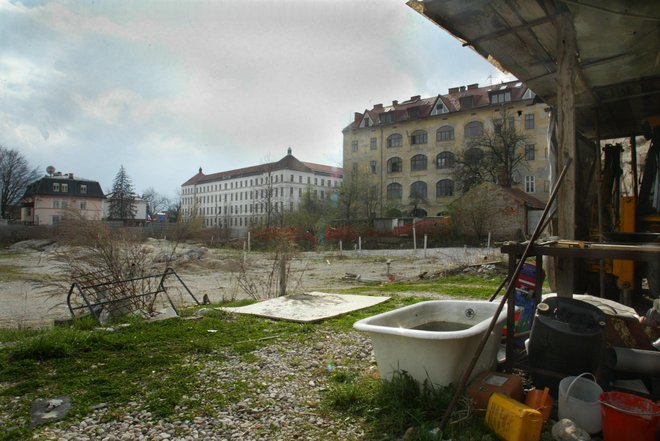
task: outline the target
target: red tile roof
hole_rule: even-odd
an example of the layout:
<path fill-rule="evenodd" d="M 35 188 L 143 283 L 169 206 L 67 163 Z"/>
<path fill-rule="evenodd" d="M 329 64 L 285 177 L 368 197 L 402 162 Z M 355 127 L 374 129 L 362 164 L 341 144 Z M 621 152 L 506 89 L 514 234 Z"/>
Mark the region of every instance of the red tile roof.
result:
<path fill-rule="evenodd" d="M 342 168 L 312 163 L 302 162 L 292 155 L 289 154 L 278 161 L 264 164 L 220 172 L 207 175 L 203 173 L 201 167 L 198 173 L 186 181 L 182 186 L 186 186 L 217 181 L 227 179 L 260 174 L 282 170 L 293 170 L 311 173 L 319 173 L 331 175 L 337 177 L 343 177 Z"/>
<path fill-rule="evenodd" d="M 527 90 L 526 86 L 519 81 L 513 81 L 479 88 L 476 84 L 465 87 L 451 88 L 448 94 L 428 98 L 412 97 L 408 100 L 402 102 L 394 101 L 389 107 L 378 104 L 371 109 L 366 110 L 361 114 L 356 112 L 356 118 L 344 130 L 359 128 L 364 116 L 368 115 L 376 125 L 381 123 L 380 117 L 383 113 L 394 112 L 395 116 L 394 122 L 400 122 L 430 116 L 438 100 L 442 101 L 450 112 L 461 111 L 460 97 L 473 97 L 472 108 L 486 107 L 490 105 L 490 93 L 508 89 L 511 93 L 511 101 L 520 101 Z M 414 108 L 418 108 L 419 112 L 417 116 L 410 116 L 410 110 Z"/>

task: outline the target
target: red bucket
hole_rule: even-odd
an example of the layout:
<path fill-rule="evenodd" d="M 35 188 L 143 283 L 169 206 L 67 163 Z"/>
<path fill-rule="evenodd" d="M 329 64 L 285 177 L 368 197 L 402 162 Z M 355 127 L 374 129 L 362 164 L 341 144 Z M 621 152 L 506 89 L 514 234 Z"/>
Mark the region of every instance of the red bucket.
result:
<path fill-rule="evenodd" d="M 600 396 L 602 419 L 602 428 L 604 441 L 634 440 L 639 441 L 655 441 L 660 417 L 660 406 L 647 399 L 631 394 L 619 392 L 604 392 Z"/>

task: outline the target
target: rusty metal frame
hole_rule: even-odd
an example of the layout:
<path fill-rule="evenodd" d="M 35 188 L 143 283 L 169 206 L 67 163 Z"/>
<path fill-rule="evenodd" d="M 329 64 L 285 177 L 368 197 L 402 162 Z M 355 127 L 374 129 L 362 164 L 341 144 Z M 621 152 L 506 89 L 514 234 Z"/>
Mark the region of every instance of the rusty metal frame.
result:
<path fill-rule="evenodd" d="M 72 283 L 67 294 L 67 305 L 72 317 L 76 319 L 76 312 L 82 310 L 87 309 L 92 317 L 99 319 L 99 308 L 109 304 L 115 303 L 130 299 L 134 299 L 153 295 L 164 294 L 169 303 L 177 314 L 179 314 L 165 287 L 165 282 L 168 276 L 173 275 L 193 299 L 198 306 L 200 303 L 177 273 L 172 268 L 168 267 L 163 273 L 154 274 L 145 276 L 121 280 L 113 280 L 106 282 L 90 285 L 84 285 L 77 282 Z M 90 290 L 96 291 L 103 287 L 124 284 L 141 280 L 152 279 L 156 279 L 160 278 L 157 289 L 135 295 L 128 295 L 123 297 L 106 300 L 97 300 L 95 295 Z M 81 305 L 76 305 L 72 304 L 72 299 L 77 295 L 82 299 Z"/>

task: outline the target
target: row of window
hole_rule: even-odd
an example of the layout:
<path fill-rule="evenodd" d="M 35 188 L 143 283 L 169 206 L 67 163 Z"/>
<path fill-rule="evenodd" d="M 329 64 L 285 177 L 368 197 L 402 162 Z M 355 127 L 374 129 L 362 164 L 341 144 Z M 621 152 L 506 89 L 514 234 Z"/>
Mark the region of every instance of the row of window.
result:
<path fill-rule="evenodd" d="M 449 151 L 443 151 L 438 154 L 435 159 L 435 165 L 437 169 L 453 168 L 455 165 L 455 154 Z M 426 155 L 422 154 L 414 155 L 410 160 L 410 167 L 411 171 L 422 171 L 428 169 L 428 160 Z M 387 160 L 387 173 L 395 173 L 403 171 L 403 160 L 399 157 L 393 157 Z M 525 146 L 525 160 L 535 160 L 535 147 L 532 143 Z M 472 148 L 471 156 L 478 157 L 483 156 L 483 151 L 477 148 Z M 369 165 L 371 173 L 377 173 L 377 161 L 372 160 Z"/>
<path fill-rule="evenodd" d="M 263 200 L 268 198 L 269 193 L 267 189 L 262 189 L 260 190 L 254 190 L 229 194 L 229 202 L 259 199 Z M 223 202 L 228 202 L 227 194 L 221 195 L 216 194 L 214 195 L 205 195 L 194 197 L 188 197 L 182 198 L 182 203 L 185 205 L 192 205 L 195 201 L 199 204 Z M 287 190 L 287 188 L 272 188 L 270 194 L 271 198 L 285 197 Z M 312 193 L 316 198 L 325 199 L 326 193 L 324 190 L 313 189 Z M 294 187 L 288 187 L 288 194 L 290 197 L 294 197 Z M 300 199 L 303 195 L 303 188 L 299 187 L 297 192 Z"/>
<path fill-rule="evenodd" d="M 69 184 L 67 183 L 58 183 L 56 182 L 52 184 L 52 191 L 55 192 L 67 193 L 69 190 Z M 82 194 L 86 194 L 87 192 L 87 185 L 85 184 L 81 184 L 79 188 L 80 188 L 80 193 Z"/>
<path fill-rule="evenodd" d="M 449 179 L 443 179 L 436 182 L 436 198 L 453 196 L 454 192 L 454 182 Z M 422 181 L 417 181 L 411 184 L 409 195 L 410 199 L 426 199 L 428 196 L 427 183 Z M 386 189 L 386 196 L 388 200 L 401 200 L 403 197 L 403 186 L 398 183 L 390 183 Z"/>
<path fill-rule="evenodd" d="M 69 201 L 65 200 L 52 200 L 52 208 L 57 209 L 67 209 L 69 206 Z M 87 201 L 79 201 L 78 208 L 82 210 L 86 210 L 87 208 Z"/>
<path fill-rule="evenodd" d="M 243 217 L 229 218 L 226 219 L 209 217 L 205 218 L 204 223 L 206 227 L 216 226 L 221 228 L 232 227 L 243 227 L 254 226 L 264 222 L 266 216 L 262 215 L 257 217 L 253 216 L 244 218 Z"/>
<path fill-rule="evenodd" d="M 255 204 L 247 204 L 225 207 L 224 214 L 225 215 L 259 214 L 263 215 L 267 213 L 268 204 L 260 203 Z M 217 215 L 223 215 L 222 207 L 199 207 L 195 209 L 186 209 L 185 213 L 189 215 L 193 213 L 206 216 Z M 271 213 L 284 212 L 284 202 L 276 202 L 271 205 Z M 291 212 L 294 208 L 293 202 L 289 202 L 289 209 Z"/>
<path fill-rule="evenodd" d="M 482 136 L 484 132 L 484 126 L 482 122 L 476 121 L 472 121 L 464 126 L 464 137 L 471 138 Z M 455 139 L 454 130 L 454 126 L 446 125 L 436 129 L 436 142 L 452 141 Z M 419 145 L 428 143 L 428 133 L 424 130 L 416 130 L 410 136 L 410 145 Z M 403 147 L 403 136 L 398 133 L 390 134 L 386 139 L 386 145 L 388 148 Z M 533 129 L 535 125 L 534 122 L 534 114 L 525 114 L 525 129 Z M 370 150 L 377 150 L 377 138 L 373 136 L 370 140 Z M 354 153 L 358 151 L 358 140 L 353 140 L 351 144 L 351 149 Z M 514 121 L 511 117 L 508 121 L 508 127 L 514 129 Z M 496 131 L 498 125 L 496 121 Z M 502 126 L 500 121 L 499 127 Z"/>
<path fill-rule="evenodd" d="M 435 187 L 435 194 L 436 198 L 454 196 L 454 182 L 450 179 L 443 179 L 436 182 Z M 410 199 L 426 199 L 428 195 L 427 183 L 423 181 L 416 181 L 411 184 L 409 196 Z M 403 197 L 403 186 L 399 183 L 391 183 L 387 185 L 386 192 L 386 196 L 388 200 L 401 200 Z M 525 176 L 525 192 L 530 193 L 536 193 L 536 187 L 535 176 L 531 175 L 529 176 Z"/>
<path fill-rule="evenodd" d="M 268 185 L 270 182 L 269 176 L 261 177 L 262 178 L 247 179 L 240 181 L 224 182 L 224 190 L 228 190 L 236 188 L 245 188 L 252 187 L 256 185 Z M 197 192 L 202 193 L 223 190 L 223 184 L 210 184 L 197 187 Z M 314 177 L 314 185 L 319 187 L 319 180 L 321 187 L 332 187 L 334 181 L 334 187 L 338 187 L 338 181 L 329 179 Z M 273 175 L 272 179 L 272 183 L 280 183 L 284 182 L 284 174 Z M 193 194 L 196 188 L 192 187 L 183 188 L 183 194 Z M 303 176 L 299 175 L 298 178 L 298 183 L 303 184 Z M 311 177 L 307 175 L 306 184 L 311 185 Z M 289 182 L 295 182 L 294 175 L 291 173 Z"/>

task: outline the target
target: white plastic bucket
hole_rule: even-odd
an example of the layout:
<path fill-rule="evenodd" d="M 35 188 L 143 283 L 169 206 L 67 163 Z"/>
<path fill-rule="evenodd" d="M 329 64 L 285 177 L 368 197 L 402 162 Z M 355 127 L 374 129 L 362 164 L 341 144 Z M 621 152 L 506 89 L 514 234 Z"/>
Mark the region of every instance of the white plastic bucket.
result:
<path fill-rule="evenodd" d="M 576 376 L 565 377 L 560 381 L 559 386 L 558 416 L 560 420 L 564 418 L 570 419 L 578 426 L 590 434 L 600 433 L 602 426 L 601 407 L 599 399 L 600 395 L 603 391 L 601 387 L 596 383 L 596 377 L 592 374 L 587 372 Z M 590 375 L 594 381 L 582 377 L 586 375 Z"/>

